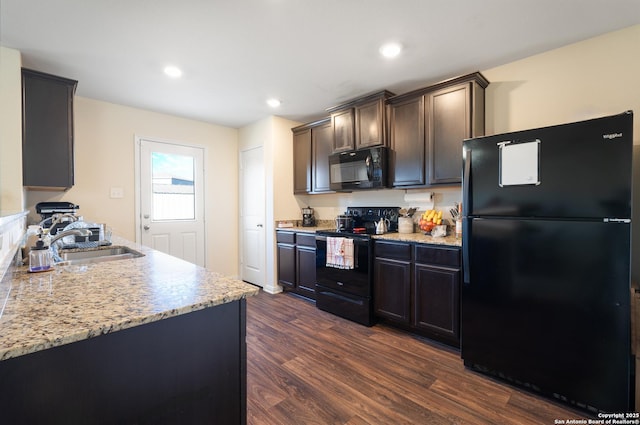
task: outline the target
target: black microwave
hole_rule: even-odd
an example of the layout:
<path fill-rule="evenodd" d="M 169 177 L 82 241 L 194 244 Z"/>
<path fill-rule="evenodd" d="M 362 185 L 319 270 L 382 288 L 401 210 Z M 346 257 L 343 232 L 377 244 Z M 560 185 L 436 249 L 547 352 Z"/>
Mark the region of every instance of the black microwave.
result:
<path fill-rule="evenodd" d="M 386 187 L 386 180 L 388 148 L 384 147 L 376 147 L 372 148 L 333 154 L 329 156 L 330 186 L 330 190 L 341 191 L 349 191 L 361 189 L 373 189 Z"/>

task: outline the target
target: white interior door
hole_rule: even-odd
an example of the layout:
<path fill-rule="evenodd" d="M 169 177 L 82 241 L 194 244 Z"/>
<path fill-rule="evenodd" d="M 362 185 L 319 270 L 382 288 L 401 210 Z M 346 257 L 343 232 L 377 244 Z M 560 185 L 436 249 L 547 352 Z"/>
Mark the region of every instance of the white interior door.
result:
<path fill-rule="evenodd" d="M 204 182 L 204 150 L 200 148 L 137 138 L 136 142 L 139 153 L 138 175 L 139 211 L 137 223 L 140 243 L 150 247 L 204 267 L 205 263 Z"/>
<path fill-rule="evenodd" d="M 241 151 L 240 165 L 241 193 L 240 217 L 241 223 L 241 279 L 262 287 L 265 280 L 264 272 L 265 268 L 265 230 L 264 226 L 265 206 L 265 182 L 263 156 L 263 147 Z"/>

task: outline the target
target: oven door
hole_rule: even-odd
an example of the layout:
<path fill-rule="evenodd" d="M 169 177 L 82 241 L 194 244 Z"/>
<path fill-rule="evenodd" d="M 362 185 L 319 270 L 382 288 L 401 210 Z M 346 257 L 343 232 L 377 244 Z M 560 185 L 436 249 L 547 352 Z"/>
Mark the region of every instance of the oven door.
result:
<path fill-rule="evenodd" d="M 327 244 L 327 236 L 316 234 L 316 283 L 326 288 L 337 290 L 344 293 L 364 297 L 370 297 L 371 293 L 371 279 L 372 267 L 370 255 L 371 255 L 371 241 L 367 238 L 349 238 L 354 240 L 354 269 L 342 269 L 326 266 Z"/>

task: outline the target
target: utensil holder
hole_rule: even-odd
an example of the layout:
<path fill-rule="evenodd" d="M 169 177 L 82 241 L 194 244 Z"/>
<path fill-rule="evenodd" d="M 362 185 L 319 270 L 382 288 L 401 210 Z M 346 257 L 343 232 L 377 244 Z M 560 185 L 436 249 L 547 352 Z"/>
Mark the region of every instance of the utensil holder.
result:
<path fill-rule="evenodd" d="M 398 232 L 402 234 L 405 234 L 414 233 L 414 225 L 413 218 L 411 217 L 399 217 L 398 220 Z"/>

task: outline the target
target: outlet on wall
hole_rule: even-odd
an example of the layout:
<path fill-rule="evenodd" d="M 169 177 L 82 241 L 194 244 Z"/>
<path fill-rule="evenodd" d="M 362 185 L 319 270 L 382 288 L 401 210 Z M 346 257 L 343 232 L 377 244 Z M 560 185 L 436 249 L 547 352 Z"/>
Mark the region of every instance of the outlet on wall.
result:
<path fill-rule="evenodd" d="M 124 189 L 121 187 L 111 187 L 110 190 L 110 198 L 116 199 L 123 198 L 124 196 Z"/>

